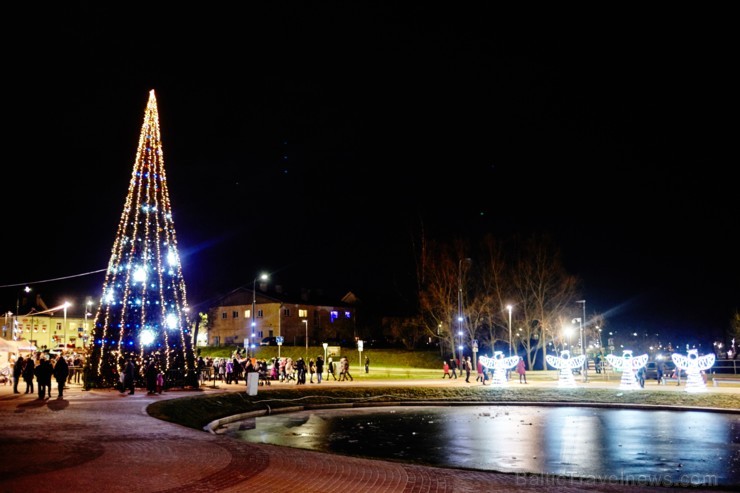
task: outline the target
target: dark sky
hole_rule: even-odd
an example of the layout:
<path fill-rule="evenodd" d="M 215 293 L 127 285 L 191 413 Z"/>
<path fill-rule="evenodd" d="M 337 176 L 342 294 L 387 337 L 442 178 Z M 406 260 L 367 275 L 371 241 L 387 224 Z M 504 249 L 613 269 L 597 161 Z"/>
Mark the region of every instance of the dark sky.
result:
<path fill-rule="evenodd" d="M 248 3 L 238 11 L 131 4 L 15 13 L 7 19 L 25 30 L 25 40 L 5 33 L 5 155 L 2 218 L 6 231 L 1 286 L 62 278 L 105 268 L 130 178 L 149 89 L 156 90 L 171 199 L 191 305 L 250 282 L 263 269 L 274 272 L 275 283 L 357 292 L 371 299 L 387 294 L 389 306 L 396 306 L 414 285 L 410 238 L 423 223 L 430 238 L 549 233 L 561 248 L 569 271 L 581 278 L 588 311 L 607 313 L 612 327 L 705 336 L 721 333 L 740 304 L 740 268 L 737 255 L 738 203 L 736 133 L 737 107 L 734 40 L 720 13 L 650 14 L 581 12 L 578 23 L 567 15 L 513 16 L 503 11 L 349 2 L 292 6 L 283 2 Z M 51 305 L 75 290 L 97 296 L 103 274 L 36 285 Z M 14 310 L 16 287 L 2 288 L 6 309 Z"/>

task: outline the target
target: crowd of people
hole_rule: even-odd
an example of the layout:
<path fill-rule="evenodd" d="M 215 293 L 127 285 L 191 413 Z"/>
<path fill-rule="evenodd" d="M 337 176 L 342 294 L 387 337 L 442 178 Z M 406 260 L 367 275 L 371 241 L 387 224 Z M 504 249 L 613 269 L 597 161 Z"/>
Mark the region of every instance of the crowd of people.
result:
<path fill-rule="evenodd" d="M 266 359 L 252 358 L 243 356 L 237 351 L 230 357 L 198 358 L 197 362 L 201 383 L 205 384 L 210 381 L 219 381 L 229 385 L 247 381 L 247 375 L 255 372 L 258 376 L 259 385 L 269 385 L 273 382 L 292 383 L 303 385 L 307 383 L 321 383 L 325 380 L 344 381 L 354 381 L 351 373 L 349 360 L 345 357 L 340 357 L 338 361 L 334 361 L 333 357 L 328 357 L 326 363 L 321 355 L 306 361 L 301 356 L 295 359 L 288 357 Z M 366 362 L 366 371 L 369 371 L 369 358 Z"/>
<path fill-rule="evenodd" d="M 14 393 L 36 394 L 41 401 L 52 397 L 52 383 L 56 382 L 57 398 L 61 400 L 64 396 L 64 390 L 71 383 L 81 384 L 82 371 L 84 363 L 82 355 L 74 352 L 63 354 L 50 351 L 37 351 L 28 354 L 25 358 L 22 354 L 12 356 L 10 361 L 12 368 L 12 384 Z M 19 387 L 22 382 L 25 383 L 25 392 L 20 392 Z"/>

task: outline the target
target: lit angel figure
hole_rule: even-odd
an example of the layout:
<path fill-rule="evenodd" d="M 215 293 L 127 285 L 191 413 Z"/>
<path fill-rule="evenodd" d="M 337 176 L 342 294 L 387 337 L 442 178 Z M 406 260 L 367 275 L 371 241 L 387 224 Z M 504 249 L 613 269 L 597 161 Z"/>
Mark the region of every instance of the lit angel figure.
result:
<path fill-rule="evenodd" d="M 715 355 L 712 353 L 699 357 L 697 349 L 689 349 L 687 356 L 676 353 L 672 354 L 672 359 L 677 368 L 686 372 L 686 388 L 687 392 L 702 392 L 706 391 L 706 384 L 700 372 L 711 368 L 715 362 Z"/>
<path fill-rule="evenodd" d="M 639 356 L 633 356 L 633 350 L 624 350 L 621 358 L 612 354 L 605 355 L 610 365 L 617 370 L 622 372 L 622 376 L 620 384 L 620 389 L 642 389 L 636 377 L 636 372 L 647 364 L 648 359 L 648 355 L 644 354 Z"/>
<path fill-rule="evenodd" d="M 559 377 L 558 386 L 565 388 L 573 388 L 577 386 L 573 374 L 573 369 L 582 367 L 585 361 L 586 356 L 582 355 L 575 357 L 571 357 L 569 350 L 562 350 L 560 356 L 546 355 L 546 360 L 549 365 L 559 370 Z"/>
<path fill-rule="evenodd" d="M 482 366 L 493 370 L 492 385 L 495 386 L 501 386 L 506 385 L 507 381 L 506 374 L 509 369 L 513 368 L 518 364 L 519 356 L 504 357 L 502 351 L 495 351 L 493 357 L 480 356 L 479 360 Z"/>

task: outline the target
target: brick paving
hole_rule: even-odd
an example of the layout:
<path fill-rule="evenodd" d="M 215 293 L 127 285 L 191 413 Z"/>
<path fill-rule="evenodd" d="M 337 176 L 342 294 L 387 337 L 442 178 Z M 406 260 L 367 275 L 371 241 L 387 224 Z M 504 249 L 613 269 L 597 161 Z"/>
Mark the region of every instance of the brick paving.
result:
<path fill-rule="evenodd" d="M 156 400 L 204 394 L 198 391 L 175 391 L 152 396 L 140 391 L 131 396 L 108 390 L 83 391 L 77 384 L 65 391 L 65 399 L 37 400 L 36 395 L 13 394 L 10 384 L 0 387 L 0 492 L 34 492 L 40 488 L 60 492 L 162 492 L 195 493 L 201 492 L 334 493 L 375 492 L 402 493 L 464 493 L 499 491 L 511 492 L 540 490 L 622 492 L 665 492 L 667 488 L 584 482 L 475 471 L 438 468 L 348 457 L 267 445 L 251 444 L 227 437 L 184 427 L 152 418 L 146 412 L 146 407 Z M 206 389 L 206 393 L 244 390 L 243 386 L 224 389 Z M 443 383 L 420 381 L 400 384 L 439 385 Z M 373 382 L 379 385 L 397 385 L 399 381 Z M 710 391 L 737 392 L 736 388 Z M 690 491 L 710 491 L 691 487 Z"/>

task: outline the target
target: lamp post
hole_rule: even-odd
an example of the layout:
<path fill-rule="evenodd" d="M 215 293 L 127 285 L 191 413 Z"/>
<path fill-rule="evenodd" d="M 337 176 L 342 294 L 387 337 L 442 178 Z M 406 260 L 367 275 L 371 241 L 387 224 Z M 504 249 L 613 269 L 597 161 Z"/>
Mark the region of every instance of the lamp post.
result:
<path fill-rule="evenodd" d="M 456 362 L 456 367 L 458 367 L 459 368 L 462 361 L 464 357 L 463 352 L 463 346 L 464 348 L 463 341 L 463 332 L 462 330 L 458 332 L 458 334 L 460 338 L 460 344 L 458 348 L 459 350 L 459 365 L 457 361 Z"/>
<path fill-rule="evenodd" d="M 253 283 L 253 294 L 251 316 L 251 331 L 250 346 L 252 346 L 254 340 L 256 325 L 255 319 L 256 301 L 256 284 L 257 280 L 266 280 L 270 277 L 264 273 L 254 278 Z"/>
<path fill-rule="evenodd" d="M 305 326 L 305 355 L 306 361 L 308 358 L 307 354 L 308 352 L 308 323 L 307 319 L 305 319 L 301 321 Z"/>
<path fill-rule="evenodd" d="M 70 305 L 71 307 L 71 303 L 67 301 L 65 301 L 63 305 L 63 324 L 64 322 L 62 333 L 62 337 L 64 341 L 65 347 L 66 349 L 67 339 L 67 310 Z"/>
<path fill-rule="evenodd" d="M 509 342 L 509 357 L 513 356 L 512 355 L 512 309 L 513 309 L 512 305 L 507 305 L 508 315 L 508 320 Z"/>
<path fill-rule="evenodd" d="M 20 306 L 20 293 L 18 293 L 17 300 L 15 319 L 14 334 L 14 338 L 15 336 L 15 329 L 18 329 L 18 317 Z M 26 294 L 30 293 L 31 289 L 28 285 L 23 290 Z"/>
<path fill-rule="evenodd" d="M 90 310 L 92 304 L 92 300 L 87 300 L 85 307 L 84 320 L 83 335 L 82 333 L 83 348 L 85 348 L 87 340 L 89 336 L 87 323 L 89 315 L 91 315 Z"/>
<path fill-rule="evenodd" d="M 460 258 L 458 264 L 458 318 L 459 330 L 462 331 L 464 318 L 463 315 L 462 302 L 463 298 L 462 279 L 462 264 L 464 260 L 467 264 L 471 262 L 471 258 Z M 452 355 L 455 359 L 454 341 L 453 339 L 453 353 Z"/>
<path fill-rule="evenodd" d="M 568 346 L 568 349 L 572 354 L 571 341 L 572 327 L 568 326 L 564 328 L 564 330 L 567 341 L 566 345 Z"/>
<path fill-rule="evenodd" d="M 325 342 L 321 345 L 323 345 L 324 353 L 324 363 L 326 366 L 327 362 L 327 354 L 328 344 L 329 343 Z M 327 373 L 328 371 L 328 364 L 327 366 Z M 327 376 L 328 378 L 328 373 Z"/>
<path fill-rule="evenodd" d="M 580 320 L 580 341 L 582 352 L 587 357 L 584 359 L 583 374 L 583 381 L 588 383 L 588 376 L 587 372 L 588 366 L 588 357 L 584 343 L 583 324 L 585 321 L 586 312 L 585 308 L 586 300 L 579 300 L 575 302 L 582 305 L 582 316 Z"/>

